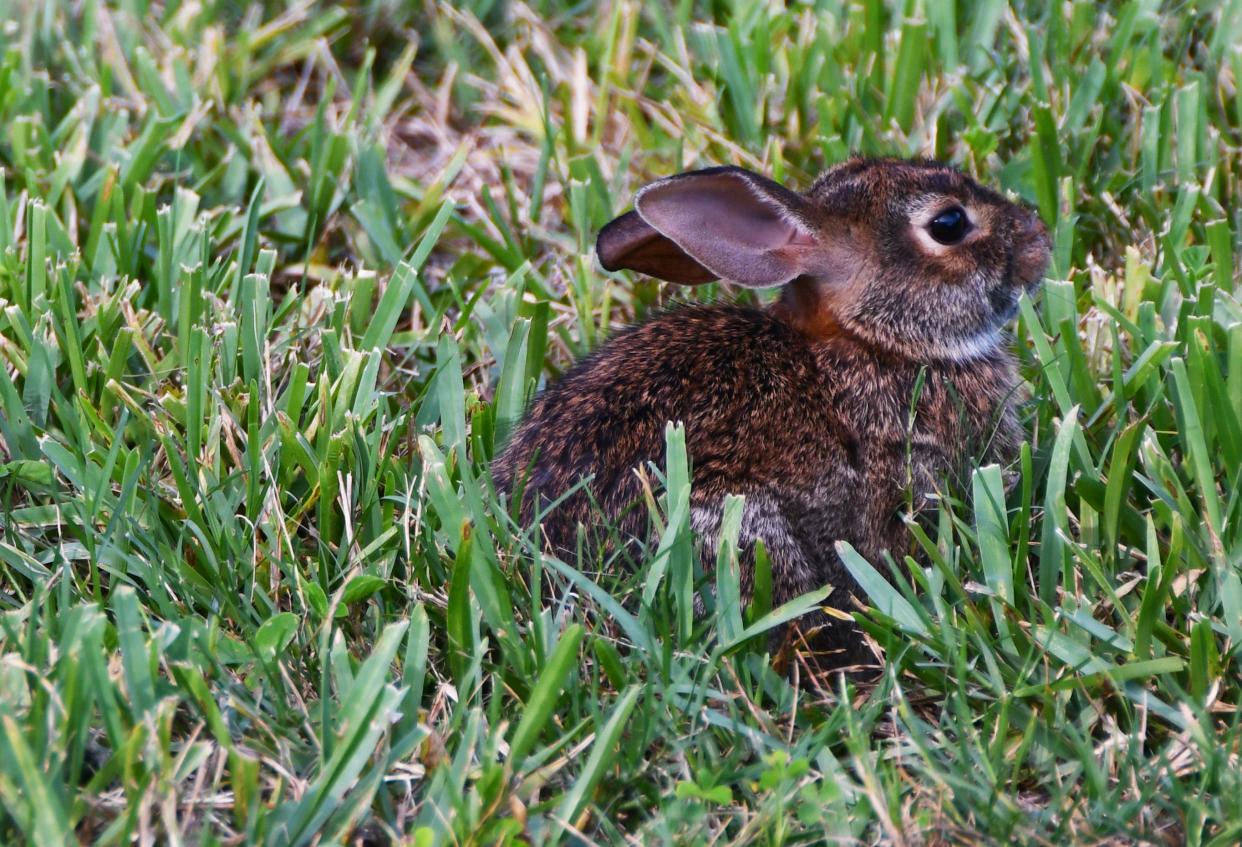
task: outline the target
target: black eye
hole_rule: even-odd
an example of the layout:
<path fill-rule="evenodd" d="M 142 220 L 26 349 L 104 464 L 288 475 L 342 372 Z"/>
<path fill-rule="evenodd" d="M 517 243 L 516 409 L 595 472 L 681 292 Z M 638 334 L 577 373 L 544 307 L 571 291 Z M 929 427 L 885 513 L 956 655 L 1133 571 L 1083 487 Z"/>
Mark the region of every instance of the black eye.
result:
<path fill-rule="evenodd" d="M 946 245 L 956 244 L 964 238 L 970 227 L 965 211 L 959 207 L 952 207 L 938 214 L 928 225 L 928 231 L 937 242 Z"/>

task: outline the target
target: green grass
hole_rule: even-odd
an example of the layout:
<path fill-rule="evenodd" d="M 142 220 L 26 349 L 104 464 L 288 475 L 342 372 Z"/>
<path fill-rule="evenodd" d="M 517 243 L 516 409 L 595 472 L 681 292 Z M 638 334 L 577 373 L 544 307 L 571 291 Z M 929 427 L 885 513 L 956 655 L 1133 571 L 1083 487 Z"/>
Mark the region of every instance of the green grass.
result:
<path fill-rule="evenodd" d="M 510 4 L 474 0 L 428 18 L 430 5 L 358 0 L 344 5 L 0 1 L 0 843 L 370 843 L 692 843 L 1178 843 L 1223 847 L 1242 838 L 1242 304 L 1236 295 L 1242 262 L 1242 4 L 1024 3 L 718 3 Z M 724 604 L 696 620 L 684 442 L 671 430 L 667 466 L 649 469 L 655 556 L 640 563 L 550 560 L 497 503 L 485 470 L 535 385 L 679 291 L 597 270 L 592 237 L 646 179 L 706 163 L 742 163 L 798 186 L 850 152 L 937 156 L 1036 204 L 1056 235 L 1051 282 L 1022 312 L 1016 340 L 1034 398 L 1024 409 L 1031 442 L 1014 468 L 984 468 L 916 530 L 924 553 L 906 568 L 847 556 L 875 608 L 859 615 L 886 663 L 877 683 L 846 686 L 797 655 L 775 669 L 762 631 L 782 614 Z M 726 566 L 704 590 L 727 599 L 737 588 Z"/>

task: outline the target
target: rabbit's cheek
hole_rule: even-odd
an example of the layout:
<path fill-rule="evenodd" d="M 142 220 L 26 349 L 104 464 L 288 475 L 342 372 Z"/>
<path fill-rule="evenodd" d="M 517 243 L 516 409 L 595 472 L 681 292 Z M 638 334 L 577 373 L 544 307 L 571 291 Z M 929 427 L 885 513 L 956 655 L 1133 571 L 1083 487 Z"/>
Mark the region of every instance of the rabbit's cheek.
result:
<path fill-rule="evenodd" d="M 977 250 L 973 250 L 968 247 L 960 247 L 938 256 L 930 257 L 927 268 L 922 275 L 926 279 L 935 281 L 936 287 L 958 289 L 976 285 L 978 280 L 990 276 L 989 269 L 993 264 L 986 255 L 978 255 Z"/>

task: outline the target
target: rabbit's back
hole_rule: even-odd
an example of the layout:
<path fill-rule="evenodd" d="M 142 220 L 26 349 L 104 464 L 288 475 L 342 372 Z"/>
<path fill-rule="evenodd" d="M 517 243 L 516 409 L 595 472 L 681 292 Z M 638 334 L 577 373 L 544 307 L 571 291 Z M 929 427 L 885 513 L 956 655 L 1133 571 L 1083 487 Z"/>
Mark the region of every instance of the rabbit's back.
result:
<path fill-rule="evenodd" d="M 646 518 L 641 509 L 625 509 L 641 495 L 641 483 L 634 470 L 650 461 L 663 467 L 667 421 L 683 422 L 694 475 L 694 499 L 704 509 L 714 509 L 727 493 L 778 495 L 783 491 L 809 491 L 824 468 L 849 465 L 852 439 L 836 417 L 813 350 L 804 337 L 765 311 L 733 306 L 681 306 L 621 332 L 538 396 L 493 469 L 500 490 L 523 489 L 524 518 L 537 498 L 549 503 L 587 476 L 594 479 L 556 508 L 543 525 L 553 546 L 572 548 L 577 524 L 593 522 L 592 502 L 628 536 L 642 536 Z"/>

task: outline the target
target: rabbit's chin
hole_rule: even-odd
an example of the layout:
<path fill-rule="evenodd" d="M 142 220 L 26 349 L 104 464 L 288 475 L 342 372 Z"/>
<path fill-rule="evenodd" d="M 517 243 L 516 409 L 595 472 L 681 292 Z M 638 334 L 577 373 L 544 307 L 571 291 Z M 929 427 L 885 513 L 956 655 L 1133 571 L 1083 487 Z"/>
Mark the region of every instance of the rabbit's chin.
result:
<path fill-rule="evenodd" d="M 1019 296 L 1016 292 L 1003 307 L 996 312 L 996 319 L 999 326 L 1004 326 L 1017 317 L 1019 310 Z"/>
<path fill-rule="evenodd" d="M 1024 286 L 1006 284 L 990 291 L 988 297 L 993 314 L 994 321 L 997 327 L 1004 326 L 1017 316 L 1019 309 L 1019 302 Z"/>

